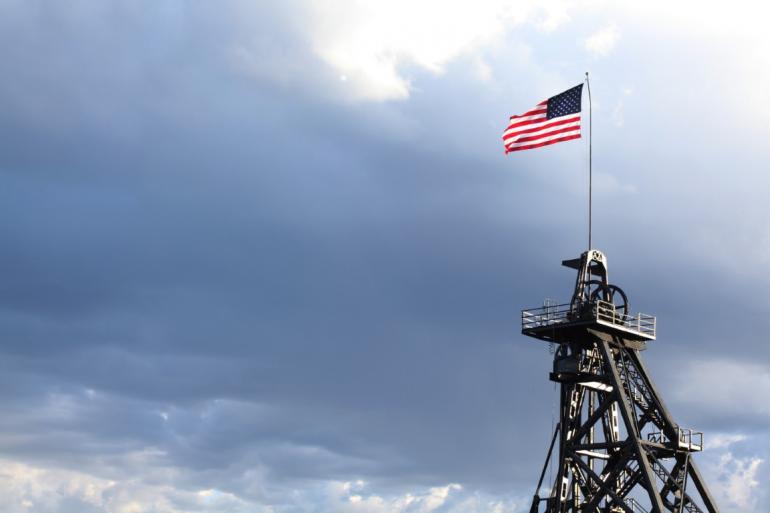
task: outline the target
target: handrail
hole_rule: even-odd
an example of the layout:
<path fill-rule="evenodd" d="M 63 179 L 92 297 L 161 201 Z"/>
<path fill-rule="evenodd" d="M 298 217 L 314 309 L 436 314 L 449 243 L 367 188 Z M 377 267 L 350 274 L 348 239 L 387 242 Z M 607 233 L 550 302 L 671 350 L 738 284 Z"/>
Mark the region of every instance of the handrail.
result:
<path fill-rule="evenodd" d="M 647 512 L 643 507 L 636 499 L 632 497 L 629 497 L 625 499 L 625 504 L 635 512 L 642 513 L 647 513 Z"/>
<path fill-rule="evenodd" d="M 617 311 L 614 303 L 598 300 L 593 303 L 588 303 L 578 308 L 573 308 L 570 304 L 548 305 L 536 308 L 522 310 L 522 330 L 528 330 L 555 326 L 568 323 L 582 321 L 595 321 L 620 327 L 627 330 L 635 331 L 654 338 L 656 330 L 656 318 L 651 315 L 640 313 L 629 315 Z"/>
<path fill-rule="evenodd" d="M 680 448 L 686 448 L 692 451 L 701 451 L 703 448 L 703 433 L 692 429 L 686 428 L 676 427 L 677 437 L 676 445 Z M 649 442 L 667 445 L 671 440 L 661 431 L 648 433 L 647 438 Z"/>

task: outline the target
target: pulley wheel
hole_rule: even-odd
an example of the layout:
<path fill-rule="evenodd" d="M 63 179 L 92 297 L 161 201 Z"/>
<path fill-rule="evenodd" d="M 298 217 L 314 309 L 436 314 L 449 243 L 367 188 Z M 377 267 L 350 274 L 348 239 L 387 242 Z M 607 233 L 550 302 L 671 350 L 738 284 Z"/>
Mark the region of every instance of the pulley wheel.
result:
<path fill-rule="evenodd" d="M 622 289 L 615 285 L 605 285 L 597 281 L 598 285 L 591 293 L 590 297 L 591 301 L 601 300 L 614 304 L 616 314 L 628 315 L 630 311 L 629 301 L 626 295 Z"/>

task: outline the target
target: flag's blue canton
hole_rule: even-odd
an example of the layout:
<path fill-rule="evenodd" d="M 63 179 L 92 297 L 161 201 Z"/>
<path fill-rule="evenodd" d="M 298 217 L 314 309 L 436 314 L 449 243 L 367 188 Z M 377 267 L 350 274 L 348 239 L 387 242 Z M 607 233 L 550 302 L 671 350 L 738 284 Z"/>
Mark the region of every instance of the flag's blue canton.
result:
<path fill-rule="evenodd" d="M 581 106 L 582 90 L 583 84 L 579 85 L 548 99 L 547 108 L 547 119 L 558 117 L 581 112 Z"/>

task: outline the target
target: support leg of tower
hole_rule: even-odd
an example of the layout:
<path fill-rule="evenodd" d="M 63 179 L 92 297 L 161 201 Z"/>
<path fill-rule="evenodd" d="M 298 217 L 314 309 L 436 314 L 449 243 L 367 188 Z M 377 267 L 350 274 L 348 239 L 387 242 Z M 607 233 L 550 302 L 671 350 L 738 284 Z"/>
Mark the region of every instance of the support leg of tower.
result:
<path fill-rule="evenodd" d="M 615 361 L 612 349 L 606 340 L 599 340 L 598 344 L 603 354 L 607 366 L 611 373 L 611 380 L 618 398 L 619 407 L 627 430 L 632 430 L 636 424 L 630 401 L 625 392 Z M 628 438 L 631 444 L 632 449 L 637 457 L 642 473 L 642 479 L 647 490 L 652 508 L 652 513 L 664 513 L 664 506 L 657 489 L 656 482 L 648 457 L 639 440 L 639 433 L 630 432 Z"/>
<path fill-rule="evenodd" d="M 696 464 L 692 459 L 689 463 L 689 474 L 701 497 L 707 510 L 711 513 L 719 513 L 719 510 L 713 498 L 708 489 L 705 485 L 704 481 Z"/>

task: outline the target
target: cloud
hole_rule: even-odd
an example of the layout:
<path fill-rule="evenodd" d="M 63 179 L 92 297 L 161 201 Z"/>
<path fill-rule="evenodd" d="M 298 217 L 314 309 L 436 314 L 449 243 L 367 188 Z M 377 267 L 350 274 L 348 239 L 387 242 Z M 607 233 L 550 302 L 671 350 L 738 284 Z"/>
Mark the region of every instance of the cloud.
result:
<path fill-rule="evenodd" d="M 435 74 L 441 74 L 450 61 L 462 55 L 470 55 L 499 38 L 508 30 L 528 22 L 546 31 L 552 31 L 569 20 L 570 2 L 535 2 L 527 0 L 512 3 L 501 0 L 485 0 L 472 5 L 433 0 L 416 3 L 405 0 L 399 0 L 385 3 L 324 1 L 311 2 L 309 7 L 313 22 L 309 30 L 314 52 L 339 73 L 346 77 L 347 93 L 354 99 L 379 101 L 404 99 L 409 97 L 412 86 L 404 71 L 413 65 Z"/>
<path fill-rule="evenodd" d="M 710 433 L 708 439 L 708 443 L 709 449 L 723 449 L 735 444 L 746 440 L 747 436 L 743 434 L 727 433 Z"/>
<path fill-rule="evenodd" d="M 605 5 L 571 21 L 572 3 L 463 6 L 310 2 L 259 3 L 229 0 L 215 3 L 164 2 L 51 4 L 42 17 L 33 2 L 7 2 L 0 6 L 0 69 L 9 79 L 0 84 L 1 119 L 0 268 L 4 269 L 0 321 L 4 341 L 0 361 L 0 452 L 15 472 L 7 493 L 17 507 L 79 511 L 144 507 L 149 510 L 296 511 L 496 512 L 524 510 L 547 446 L 556 396 L 547 378 L 551 358 L 545 346 L 517 335 L 517 308 L 540 302 L 542 296 L 568 298 L 575 276 L 558 265 L 584 247 L 585 147 L 570 143 L 503 159 L 499 137 L 507 115 L 572 83 L 588 57 L 574 41 L 589 28 L 606 25 Z M 667 383 L 681 413 L 708 434 L 766 430 L 767 411 L 748 390 L 765 390 L 766 266 L 757 245 L 767 246 L 764 149 L 728 137 L 745 126 L 728 115 L 713 134 L 708 123 L 692 123 L 703 106 L 720 109 L 704 85 L 721 76 L 718 52 L 690 61 L 709 42 L 688 34 L 684 44 L 628 36 L 655 29 L 613 12 L 622 29 L 629 65 L 596 61 L 595 95 L 611 106 L 623 80 L 634 85 L 634 101 L 623 104 L 624 131 L 613 129 L 613 111 L 596 109 L 595 235 L 613 262 L 612 276 L 643 309 L 659 314 L 662 342 L 650 346 L 654 369 L 698 355 L 702 359 Z M 759 483 L 769 445 L 763 438 L 746 445 L 725 434 L 715 442 L 733 455 L 723 466 Z M 703 376 L 725 376 L 721 386 Z"/>
<path fill-rule="evenodd" d="M 608 196 L 633 194 L 637 192 L 637 187 L 633 184 L 627 183 L 623 183 L 614 175 L 610 173 L 593 171 L 594 185 L 594 192 Z"/>
<path fill-rule="evenodd" d="M 751 454 L 751 449 L 764 444 L 764 435 L 750 435 L 738 432 L 730 433 L 710 433 L 704 438 L 706 451 L 698 455 L 697 460 L 713 495 L 722 511 L 731 512 L 752 511 L 761 510 L 760 504 L 764 497 L 766 487 L 763 485 L 767 475 L 762 475 L 764 459 Z"/>
<path fill-rule="evenodd" d="M 161 513 L 180 513 L 192 511 L 203 513 L 498 513 L 514 513 L 521 510 L 523 501 L 466 493 L 460 485 L 452 484 L 419 490 L 399 496 L 395 495 L 383 496 L 370 492 L 366 482 L 323 481 L 299 490 L 288 491 L 278 504 L 270 504 L 258 499 L 240 497 L 232 493 L 210 488 L 198 489 L 181 488 L 170 482 L 145 482 L 141 479 L 109 480 L 76 471 L 40 467 L 0 458 L 4 470 L 0 478 L 0 491 L 3 495 L 4 513 L 128 513 L 150 511 Z"/>
<path fill-rule="evenodd" d="M 611 54 L 620 38 L 620 31 L 614 23 L 608 26 L 599 30 L 585 39 L 583 45 L 585 49 L 594 57 L 605 57 Z"/>
<path fill-rule="evenodd" d="M 0 476 L 0 491 L 3 496 L 3 509 L 8 513 L 126 513 L 148 511 L 160 513 L 178 513 L 189 511 L 232 513 L 249 512 L 271 512 L 270 508 L 239 499 L 231 494 L 209 489 L 197 490 L 183 490 L 167 484 L 148 484 L 139 479 L 109 480 L 93 476 L 83 472 L 39 467 L 10 460 L 2 459 L 3 472 Z"/>
<path fill-rule="evenodd" d="M 739 511 L 748 511 L 757 510 L 759 499 L 757 493 L 760 489 L 757 478 L 759 469 L 764 460 L 754 457 L 739 458 L 728 452 L 721 457 L 718 468 L 718 477 L 713 486 L 715 493 L 721 495 L 726 504 L 726 508 L 735 509 Z"/>
<path fill-rule="evenodd" d="M 770 367 L 764 363 L 739 361 L 726 358 L 713 359 L 699 359 L 689 363 L 674 376 L 674 393 L 677 400 L 699 409 L 702 414 L 716 416 L 722 418 L 735 418 L 737 423 L 750 417 L 757 419 L 770 417 L 770 405 L 765 399 L 770 393 Z M 747 394 L 748 389 L 753 393 Z"/>

